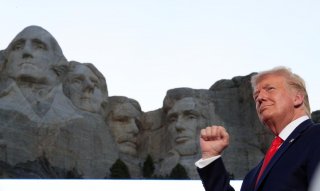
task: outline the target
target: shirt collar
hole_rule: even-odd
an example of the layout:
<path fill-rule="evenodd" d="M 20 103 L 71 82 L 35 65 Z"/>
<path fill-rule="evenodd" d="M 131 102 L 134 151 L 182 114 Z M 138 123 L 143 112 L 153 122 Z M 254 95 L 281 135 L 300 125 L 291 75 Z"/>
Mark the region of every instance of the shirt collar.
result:
<path fill-rule="evenodd" d="M 298 118 L 291 122 L 280 132 L 279 137 L 283 140 L 285 141 L 288 137 L 294 130 L 294 129 L 304 121 L 308 119 L 309 119 L 309 117 L 305 115 L 306 116 L 301 116 L 303 117 Z"/>

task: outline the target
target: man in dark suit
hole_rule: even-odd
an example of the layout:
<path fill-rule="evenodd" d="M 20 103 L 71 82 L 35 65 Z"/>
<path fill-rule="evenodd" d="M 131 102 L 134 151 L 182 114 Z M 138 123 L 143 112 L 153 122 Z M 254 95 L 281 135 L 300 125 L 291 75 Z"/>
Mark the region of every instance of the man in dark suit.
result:
<path fill-rule="evenodd" d="M 256 108 L 259 118 L 280 141 L 280 145 L 268 150 L 276 150 L 275 154 L 271 157 L 267 156 L 254 168 L 245 177 L 242 184 L 241 191 L 307 191 L 316 169 L 320 160 L 320 126 L 313 123 L 310 119 L 310 108 L 305 84 L 302 78 L 295 74 L 285 67 L 278 67 L 271 70 L 261 72 L 252 77 L 253 97 L 256 104 Z M 200 141 L 202 157 L 196 164 L 201 180 L 206 191 L 231 191 L 235 190 L 229 184 L 229 177 L 222 160 L 221 155 L 223 151 L 229 144 L 229 135 L 224 127 L 218 126 L 210 126 L 201 130 Z M 272 158 L 266 165 L 267 158 Z"/>

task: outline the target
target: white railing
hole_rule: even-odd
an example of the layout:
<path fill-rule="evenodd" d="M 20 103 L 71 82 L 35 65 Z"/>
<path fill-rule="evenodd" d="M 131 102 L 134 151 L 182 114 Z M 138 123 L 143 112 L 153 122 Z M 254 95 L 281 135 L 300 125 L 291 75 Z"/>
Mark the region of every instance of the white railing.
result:
<path fill-rule="evenodd" d="M 0 182 L 0 191 L 21 191 L 19 190 L 27 191 L 49 191 L 66 190 L 89 191 L 126 191 L 130 190 L 135 191 L 135 190 L 140 191 L 180 191 L 180 190 L 187 191 L 205 191 L 200 180 L 113 180 L 105 179 L 75 180 L 67 180 L 59 179 L 61 180 L 51 179 L 2 179 Z M 242 181 L 231 181 L 231 185 L 235 188 L 236 191 L 240 191 L 240 188 Z"/>

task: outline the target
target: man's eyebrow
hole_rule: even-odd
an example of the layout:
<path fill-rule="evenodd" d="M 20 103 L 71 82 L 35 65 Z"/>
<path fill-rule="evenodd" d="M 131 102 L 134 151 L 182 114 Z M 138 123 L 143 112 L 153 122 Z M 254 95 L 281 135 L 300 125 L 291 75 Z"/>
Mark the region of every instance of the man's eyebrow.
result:
<path fill-rule="evenodd" d="M 190 114 L 199 115 L 199 112 L 196 110 L 186 110 L 182 113 L 186 114 Z"/>
<path fill-rule="evenodd" d="M 21 39 L 18 39 L 11 44 L 21 43 L 19 42 L 25 42 L 25 39 L 23 38 L 19 38 Z"/>
<path fill-rule="evenodd" d="M 131 117 L 125 114 L 113 114 L 112 117 L 115 118 L 126 118 Z"/>
<path fill-rule="evenodd" d="M 77 78 L 81 78 L 85 75 L 84 74 L 80 74 L 76 73 L 78 74 L 71 73 L 71 77 L 72 79 Z M 72 72 L 72 71 L 71 70 L 71 72 Z"/>
<path fill-rule="evenodd" d="M 177 112 L 169 112 L 167 115 L 167 117 L 177 116 Z"/>

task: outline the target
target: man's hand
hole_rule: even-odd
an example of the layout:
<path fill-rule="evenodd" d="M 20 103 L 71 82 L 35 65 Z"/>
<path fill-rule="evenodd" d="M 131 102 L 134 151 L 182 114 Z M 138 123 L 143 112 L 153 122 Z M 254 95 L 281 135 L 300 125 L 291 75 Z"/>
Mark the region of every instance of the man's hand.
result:
<path fill-rule="evenodd" d="M 204 159 L 209 158 L 215 156 L 221 155 L 222 151 L 229 145 L 229 135 L 224 127 L 220 126 L 210 126 L 203 129 L 201 129 L 200 138 L 200 144 L 202 152 L 202 158 Z"/>

